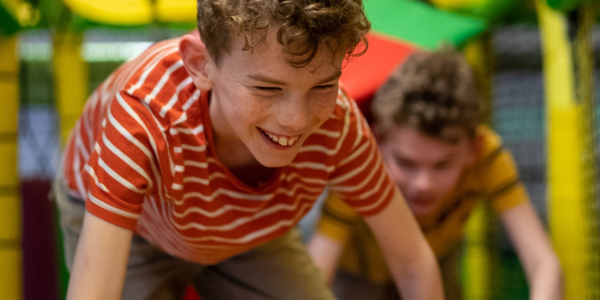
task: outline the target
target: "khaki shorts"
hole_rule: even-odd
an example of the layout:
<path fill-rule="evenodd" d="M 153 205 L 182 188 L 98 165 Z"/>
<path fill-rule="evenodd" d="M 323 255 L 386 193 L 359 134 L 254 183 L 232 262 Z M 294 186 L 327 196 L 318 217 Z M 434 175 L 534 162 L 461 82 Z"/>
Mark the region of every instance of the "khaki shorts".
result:
<path fill-rule="evenodd" d="M 330 300 L 334 298 L 321 273 L 314 265 L 303 244 L 298 230 L 294 230 L 279 238 L 215 265 L 201 265 L 171 256 L 138 236 L 134 235 L 131 248 L 122 298 L 127 300 L 148 299 L 181 299 L 188 284 L 192 284 L 203 300 L 265 300 L 269 299 L 304 300 Z M 70 271 L 73 261 L 76 247 L 79 237 L 85 212 L 85 202 L 68 195 L 64 184 L 57 180 L 54 185 L 53 192 L 59 211 L 67 266 Z"/>

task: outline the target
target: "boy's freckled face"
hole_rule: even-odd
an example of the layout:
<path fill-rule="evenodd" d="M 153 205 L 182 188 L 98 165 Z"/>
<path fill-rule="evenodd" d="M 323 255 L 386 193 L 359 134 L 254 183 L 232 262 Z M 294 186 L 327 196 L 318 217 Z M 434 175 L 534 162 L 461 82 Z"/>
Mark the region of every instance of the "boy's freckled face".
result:
<path fill-rule="evenodd" d="M 473 160 L 475 152 L 472 142 L 464 132 L 457 144 L 451 144 L 439 139 L 425 135 L 406 125 L 397 125 L 390 132 L 385 141 L 380 145 L 391 176 L 395 180 L 415 215 L 424 215 L 434 212 L 445 196 L 450 193 L 460 178 L 462 172 Z"/>
<path fill-rule="evenodd" d="M 293 160 L 304 141 L 312 133 L 330 117 L 334 110 L 338 89 L 338 81 L 344 54 L 337 55 L 332 63 L 330 53 L 322 50 L 309 65 L 298 69 L 288 63 L 276 38 L 276 28 L 269 27 L 266 42 L 256 46 L 253 51 L 242 51 L 244 38 L 239 37 L 234 44 L 231 52 L 223 56 L 219 63 L 208 68 L 208 75 L 214 84 L 212 89 L 210 113 L 217 142 L 226 141 L 230 144 L 243 143 L 243 147 L 236 147 L 235 151 L 246 151 L 247 157 L 256 159 L 260 164 L 269 167 L 279 167 L 287 165 Z"/>

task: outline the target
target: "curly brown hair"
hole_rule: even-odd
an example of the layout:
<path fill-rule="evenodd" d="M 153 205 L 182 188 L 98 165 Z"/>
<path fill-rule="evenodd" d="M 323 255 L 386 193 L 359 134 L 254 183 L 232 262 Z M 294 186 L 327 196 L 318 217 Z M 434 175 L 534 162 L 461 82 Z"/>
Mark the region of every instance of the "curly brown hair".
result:
<path fill-rule="evenodd" d="M 197 0 L 198 10 L 197 23 L 201 38 L 205 44 L 210 54 L 217 63 L 225 52 L 231 51 L 233 40 L 240 35 L 245 38 L 245 45 L 244 50 L 250 50 L 263 41 L 269 26 L 278 27 L 277 38 L 288 57 L 288 61 L 295 67 L 303 67 L 310 63 L 317 53 L 321 46 L 328 47 L 332 54 L 344 51 L 347 56 L 361 55 L 366 49 L 367 43 L 365 35 L 370 28 L 370 23 L 365 16 L 362 0 Z M 364 43 L 364 47 L 353 53 L 360 42 Z"/>
<path fill-rule="evenodd" d="M 372 103 L 372 109 L 379 134 L 384 138 L 392 126 L 406 124 L 427 135 L 439 138 L 453 144 L 457 139 L 456 130 L 451 130 L 458 127 L 465 129 L 470 138 L 474 138 L 476 127 L 481 123 L 481 105 L 475 76 L 473 71 L 463 55 L 449 47 L 445 47 L 441 50 L 432 52 L 420 51 L 410 55 L 377 92 Z"/>

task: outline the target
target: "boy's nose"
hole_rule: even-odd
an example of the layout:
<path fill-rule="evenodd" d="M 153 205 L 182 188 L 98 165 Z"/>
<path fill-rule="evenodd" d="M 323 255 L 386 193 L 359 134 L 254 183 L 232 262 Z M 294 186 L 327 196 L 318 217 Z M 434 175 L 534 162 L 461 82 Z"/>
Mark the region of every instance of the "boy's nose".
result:
<path fill-rule="evenodd" d="M 414 187 L 414 189 L 421 191 L 425 191 L 429 190 L 432 184 L 432 177 L 429 171 L 418 171 L 413 181 Z"/>
<path fill-rule="evenodd" d="M 310 107 L 308 107 L 307 102 L 304 96 L 300 95 L 291 95 L 286 101 L 282 101 L 279 106 L 277 112 L 276 118 L 279 124 L 285 127 L 287 127 L 295 131 L 301 131 L 305 129 L 308 125 L 310 117 Z"/>

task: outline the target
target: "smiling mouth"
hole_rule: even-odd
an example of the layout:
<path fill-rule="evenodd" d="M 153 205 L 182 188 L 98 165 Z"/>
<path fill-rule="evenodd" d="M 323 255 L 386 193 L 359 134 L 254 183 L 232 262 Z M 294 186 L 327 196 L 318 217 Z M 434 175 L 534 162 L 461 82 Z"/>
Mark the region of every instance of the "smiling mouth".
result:
<path fill-rule="evenodd" d="M 432 204 L 434 202 L 432 197 L 411 197 L 413 198 L 409 198 L 409 201 L 417 205 L 424 206 Z"/>
<path fill-rule="evenodd" d="M 280 136 L 269 133 L 263 130 L 260 131 L 272 141 L 282 146 L 291 146 L 295 144 L 298 140 L 300 136 L 301 135 L 291 136 Z"/>

